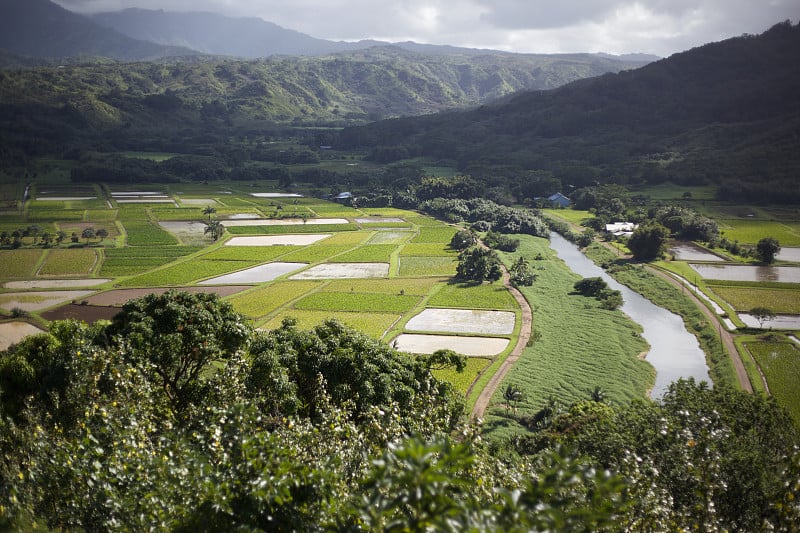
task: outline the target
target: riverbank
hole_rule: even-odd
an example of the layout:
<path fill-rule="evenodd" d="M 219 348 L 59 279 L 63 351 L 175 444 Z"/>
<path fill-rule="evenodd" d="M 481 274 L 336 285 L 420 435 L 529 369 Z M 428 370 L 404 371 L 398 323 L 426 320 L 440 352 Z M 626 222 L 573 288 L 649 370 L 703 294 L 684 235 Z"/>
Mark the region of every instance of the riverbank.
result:
<path fill-rule="evenodd" d="M 711 379 L 718 385 L 727 385 L 744 389 L 748 388 L 739 379 L 733 363 L 724 344 L 724 333 L 721 329 L 717 320 L 707 317 L 695 303 L 675 285 L 627 259 L 621 258 L 600 244 L 596 242 L 585 249 L 585 254 L 597 264 L 605 267 L 606 272 L 612 277 L 654 303 L 682 317 L 687 329 L 695 335 L 705 353 Z"/>
<path fill-rule="evenodd" d="M 638 356 L 649 348 L 641 335 L 641 328 L 622 312 L 602 309 L 596 299 L 574 294 L 573 286 L 581 277 L 571 271 L 550 247 L 548 240 L 520 234 L 521 244 L 515 253 L 499 253 L 505 265 L 511 265 L 520 256 L 527 258 L 538 277 L 532 286 L 519 288 L 533 309 L 532 345 L 526 347 L 495 393 L 484 416 L 484 433 L 494 438 L 526 431 L 518 421 L 513 409 L 507 409 L 503 393 L 508 383 L 522 389 L 523 399 L 516 404 L 517 414 L 533 414 L 544 406 L 551 398 L 562 405 L 589 398 L 592 390 L 599 386 L 608 401 L 619 404 L 645 398 L 654 384 L 655 372 L 652 366 Z"/>

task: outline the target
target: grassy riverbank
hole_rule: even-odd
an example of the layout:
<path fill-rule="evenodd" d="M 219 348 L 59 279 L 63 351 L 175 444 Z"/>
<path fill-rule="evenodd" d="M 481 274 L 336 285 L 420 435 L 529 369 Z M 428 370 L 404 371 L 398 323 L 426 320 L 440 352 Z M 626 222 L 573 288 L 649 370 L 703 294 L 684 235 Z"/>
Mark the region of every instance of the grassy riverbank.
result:
<path fill-rule="evenodd" d="M 563 405 L 587 398 L 595 387 L 600 387 L 610 402 L 625 403 L 637 398 L 645 398 L 654 383 L 655 370 L 638 356 L 649 348 L 640 335 L 641 328 L 620 311 L 603 310 L 596 299 L 573 294 L 573 285 L 579 279 L 550 248 L 547 240 L 519 234 L 521 245 L 516 252 L 499 254 L 508 266 L 522 255 L 529 260 L 537 275 L 537 279 L 533 286 L 520 288 L 533 309 L 533 341 L 510 371 L 499 388 L 485 417 L 485 431 L 493 437 L 505 436 L 523 430 L 512 411 L 506 410 L 503 393 L 509 383 L 522 389 L 524 399 L 517 404 L 517 415 L 533 415 L 552 398 Z M 540 254 L 543 260 L 534 260 Z"/>
<path fill-rule="evenodd" d="M 738 387 L 738 383 L 733 366 L 720 341 L 717 324 L 710 323 L 692 301 L 676 287 L 640 266 L 619 258 L 606 248 L 596 242 L 586 249 L 586 255 L 599 265 L 611 266 L 605 270 L 610 275 L 657 305 L 681 316 L 688 330 L 696 336 L 706 356 L 710 376 L 715 384 L 722 384 Z"/>

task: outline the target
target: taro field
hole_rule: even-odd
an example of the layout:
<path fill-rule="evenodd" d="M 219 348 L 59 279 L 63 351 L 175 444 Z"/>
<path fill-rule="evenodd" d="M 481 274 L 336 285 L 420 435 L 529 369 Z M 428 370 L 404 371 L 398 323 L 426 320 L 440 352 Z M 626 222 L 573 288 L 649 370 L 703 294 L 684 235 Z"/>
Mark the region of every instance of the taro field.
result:
<path fill-rule="evenodd" d="M 473 286 L 449 284 L 457 265 L 457 253 L 448 246 L 457 228 L 418 213 L 395 208 L 359 209 L 311 197 L 288 197 L 235 183 L 206 185 L 188 184 L 111 187 L 99 184 L 73 191 L 64 186 L 53 199 L 28 202 L 22 210 L 10 202 L 1 229 L 9 231 L 36 225 L 37 238 L 24 237 L 17 248 L 0 249 L 0 260 L 4 263 L 0 283 L 14 282 L 13 286 L 0 288 L 0 296 L 25 300 L 27 292 L 33 300 L 44 290 L 54 298 L 71 286 L 91 289 L 87 291 L 86 320 L 109 313 L 98 313 L 98 308 L 123 305 L 110 291 L 127 290 L 127 294 L 142 294 L 174 287 L 218 292 L 258 328 L 271 329 L 290 319 L 300 328 L 311 328 L 331 317 L 374 338 L 389 340 L 404 332 L 406 323 L 427 308 L 442 308 L 511 311 L 519 315 L 516 302 L 500 284 Z M 493 357 L 470 357 L 464 374 L 442 369 L 438 374 L 465 394 L 492 363 Z M 84 228 L 105 229 L 105 238 L 82 238 Z M 44 242 L 37 237 L 45 231 L 52 235 L 64 232 L 63 240 Z M 48 323 L 37 308 L 29 316 L 39 324 Z M 221 225 L 216 237 L 205 230 L 210 224 Z M 7 194 L 22 194 L 7 186 Z"/>
<path fill-rule="evenodd" d="M 796 421 L 800 424 L 800 388 L 796 387 L 800 379 L 800 350 L 797 344 L 790 342 L 758 342 L 746 344 L 746 348 L 752 355 L 760 367 L 769 387 L 771 393 L 778 403 L 785 407 Z"/>

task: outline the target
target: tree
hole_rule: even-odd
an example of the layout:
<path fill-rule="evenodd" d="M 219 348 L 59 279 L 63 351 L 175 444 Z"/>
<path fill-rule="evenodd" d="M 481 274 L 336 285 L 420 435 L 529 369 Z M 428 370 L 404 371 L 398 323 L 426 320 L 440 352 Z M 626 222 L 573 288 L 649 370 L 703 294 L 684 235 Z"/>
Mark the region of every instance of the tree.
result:
<path fill-rule="evenodd" d="M 108 231 L 104 228 L 99 228 L 96 232 L 95 236 L 99 239 L 97 240 L 100 241 L 108 237 Z"/>
<path fill-rule="evenodd" d="M 82 231 L 81 236 L 82 238 L 86 239 L 87 245 L 89 241 L 89 239 L 94 238 L 96 234 L 95 231 L 92 227 L 87 227 Z"/>
<path fill-rule="evenodd" d="M 628 241 L 628 247 L 636 259 L 646 261 L 656 259 L 661 257 L 666 249 L 666 245 L 669 234 L 669 230 L 658 222 L 651 221 L 642 224 L 635 229 Z"/>
<path fill-rule="evenodd" d="M 608 287 L 607 283 L 600 277 L 592 277 L 588 278 L 583 278 L 574 284 L 574 288 L 576 292 L 584 296 L 598 296 L 602 291 L 607 289 Z"/>
<path fill-rule="evenodd" d="M 211 215 L 215 213 L 216 213 L 217 209 L 210 205 L 207 205 L 203 210 L 203 214 L 208 216 L 208 221 L 211 222 Z"/>
<path fill-rule="evenodd" d="M 228 359 L 248 345 L 251 328 L 243 316 L 235 312 L 229 303 L 220 301 L 216 294 L 204 293 L 193 294 L 175 290 L 170 290 L 160 295 L 153 294 L 127 302 L 108 328 L 108 335 L 113 339 L 112 344 L 122 350 L 128 361 L 142 369 L 162 388 L 174 410 L 179 411 L 195 401 L 204 392 L 204 388 L 214 370 L 213 364 Z"/>
<path fill-rule="evenodd" d="M 532 286 L 536 279 L 536 275 L 530 267 L 529 263 L 525 257 L 520 256 L 515 262 L 510 269 L 510 281 L 516 286 Z"/>
<path fill-rule="evenodd" d="M 495 251 L 476 246 L 466 249 L 459 253 L 459 261 L 456 274 L 456 280 L 480 283 L 486 280 L 493 281 L 499 280 L 502 276 L 502 272 L 500 260 Z"/>
<path fill-rule="evenodd" d="M 524 397 L 522 390 L 519 386 L 509 383 L 503 392 L 503 396 L 506 403 L 506 413 L 508 413 L 509 407 L 513 406 L 515 413 L 516 411 L 518 402 L 522 401 Z"/>
<path fill-rule="evenodd" d="M 765 237 L 758 241 L 756 248 L 756 254 L 759 260 L 766 264 L 770 264 L 774 262 L 776 255 L 780 252 L 781 248 L 778 240 L 772 237 Z"/>
<path fill-rule="evenodd" d="M 471 231 L 467 229 L 461 229 L 452 236 L 450 243 L 451 248 L 458 250 L 463 250 L 477 244 L 478 240 L 475 234 Z"/>
<path fill-rule="evenodd" d="M 216 220 L 210 220 L 206 225 L 204 230 L 204 234 L 211 234 L 212 241 L 216 241 L 225 233 L 225 227 L 220 221 Z"/>
<path fill-rule="evenodd" d="M 56 244 L 60 244 L 65 240 L 66 236 L 67 236 L 65 232 L 61 230 L 58 230 L 56 234 L 55 240 Z"/>
<path fill-rule="evenodd" d="M 766 307 L 758 306 L 750 309 L 749 314 L 756 318 L 759 323 L 761 329 L 763 329 L 766 322 L 774 319 L 775 315 L 773 311 Z"/>

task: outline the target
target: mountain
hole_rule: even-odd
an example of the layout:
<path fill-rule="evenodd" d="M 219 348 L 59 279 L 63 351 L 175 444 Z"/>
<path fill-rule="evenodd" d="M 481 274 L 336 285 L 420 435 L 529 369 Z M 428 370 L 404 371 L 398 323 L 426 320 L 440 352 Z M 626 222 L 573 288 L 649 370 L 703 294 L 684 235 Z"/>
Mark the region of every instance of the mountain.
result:
<path fill-rule="evenodd" d="M 133 38 L 171 46 L 182 46 L 210 54 L 223 55 L 247 58 L 256 58 L 274 55 L 315 55 L 332 53 L 353 48 L 351 44 L 318 39 L 299 32 L 283 28 L 273 23 L 257 18 L 233 18 L 206 12 L 195 12 L 183 13 L 131 8 L 120 11 L 94 14 L 91 18 L 98 24 Z"/>
<path fill-rule="evenodd" d="M 254 59 L 275 55 L 326 55 L 343 52 L 362 50 L 378 46 L 392 45 L 408 51 L 429 55 L 449 55 L 472 56 L 503 53 L 491 50 L 416 43 L 411 41 L 394 43 L 372 40 L 363 40 L 355 42 L 334 41 L 316 38 L 303 33 L 285 28 L 259 18 L 230 17 L 208 12 L 176 12 L 130 8 L 121 11 L 98 13 L 91 16 L 95 22 L 133 38 L 173 46 L 183 46 L 209 54 L 230 56 Z M 616 63 L 623 62 L 640 66 L 658 59 L 657 55 L 629 54 L 621 56 L 606 54 L 595 55 Z"/>
<path fill-rule="evenodd" d="M 0 49 L 4 49 L 14 55 L 38 58 L 62 58 L 79 56 L 88 57 L 104 57 L 127 61 L 150 60 L 172 56 L 193 55 L 195 52 L 185 48 L 160 45 L 130 38 L 114 30 L 102 27 L 87 18 L 69 11 L 48 0 L 1 0 L 0 5 Z"/>
<path fill-rule="evenodd" d="M 630 182 L 671 180 L 680 183 L 720 183 L 723 195 L 780 201 L 800 201 L 800 45 L 800 28 L 787 20 L 759 36 L 744 36 L 699 47 L 637 69 L 577 81 L 552 91 L 527 92 L 475 110 L 396 119 L 342 131 L 338 147 L 370 149 L 374 160 L 388 161 L 418 156 L 450 161 L 473 175 L 514 175 L 533 170 L 550 171 L 564 183 L 578 187 L 599 181 Z"/>

